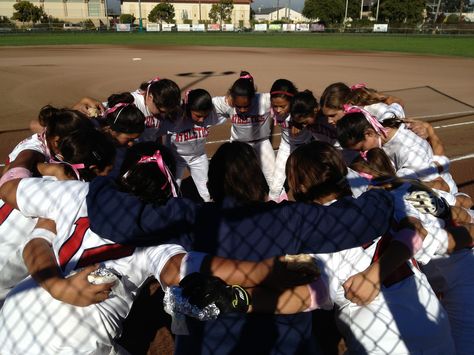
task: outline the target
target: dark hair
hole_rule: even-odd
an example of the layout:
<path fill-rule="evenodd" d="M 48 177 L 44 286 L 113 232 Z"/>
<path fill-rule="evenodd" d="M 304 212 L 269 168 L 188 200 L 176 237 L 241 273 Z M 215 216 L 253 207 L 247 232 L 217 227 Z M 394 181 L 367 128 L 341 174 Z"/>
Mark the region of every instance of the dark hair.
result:
<path fill-rule="evenodd" d="M 188 92 L 185 100 L 186 110 L 187 114 L 189 115 L 191 111 L 203 111 L 207 112 L 212 110 L 213 106 L 212 98 L 208 91 L 201 89 L 193 89 Z"/>
<path fill-rule="evenodd" d="M 240 78 L 235 81 L 229 90 L 229 93 L 232 98 L 241 97 L 246 97 L 251 99 L 255 96 L 256 90 L 253 78 L 248 71 L 241 71 Z"/>
<path fill-rule="evenodd" d="M 349 98 L 351 94 L 351 89 L 345 84 L 341 82 L 337 82 L 330 85 L 324 90 L 321 96 L 320 101 L 320 107 L 327 107 L 333 109 L 343 109 L 343 105 L 347 103 Z"/>
<path fill-rule="evenodd" d="M 337 131 L 337 139 L 342 147 L 346 148 L 353 145 L 358 143 L 364 140 L 367 129 L 373 128 L 366 118 L 362 112 L 355 112 L 346 114 L 336 123 Z"/>
<path fill-rule="evenodd" d="M 208 176 L 208 189 L 211 197 L 215 202 L 220 202 L 226 197 L 231 197 L 244 204 L 259 201 L 265 201 L 269 192 L 269 188 L 260 166 L 258 159 L 253 148 L 249 145 L 242 142 L 235 141 L 225 143 L 219 147 L 213 156 L 210 162 Z"/>
<path fill-rule="evenodd" d="M 304 90 L 306 91 L 298 92 L 293 98 L 291 110 L 291 120 L 295 122 L 300 123 L 302 119 L 311 116 L 316 116 L 316 110 L 319 108 L 318 103 L 312 92 L 309 90 Z"/>
<path fill-rule="evenodd" d="M 128 192 L 136 196 L 144 202 L 149 203 L 164 204 L 172 195 L 172 188 L 167 178 L 161 170 L 156 162 L 142 163 L 138 164 L 138 161 L 145 156 L 153 156 L 157 150 L 160 152 L 164 162 L 173 176 L 175 172 L 175 162 L 172 154 L 166 147 L 154 142 L 143 142 L 135 145 L 128 149 L 121 167 L 121 174 L 118 183 L 121 190 Z M 172 183 L 177 192 L 179 190 L 172 176 Z"/>
<path fill-rule="evenodd" d="M 71 164 L 84 164 L 84 169 L 78 169 L 82 179 L 89 181 L 93 179 L 96 175 L 90 166 L 95 166 L 98 170 L 102 171 L 107 167 L 113 165 L 116 152 L 114 144 L 111 138 L 104 133 L 92 128 L 77 130 L 61 139 L 58 144 L 58 149 L 61 154 L 64 161 Z"/>
<path fill-rule="evenodd" d="M 360 172 L 364 172 L 370 174 L 375 178 L 385 176 L 390 176 L 392 177 L 396 175 L 396 172 L 390 159 L 384 151 L 380 148 L 373 148 L 368 150 L 364 156 L 365 158 L 361 156 L 356 157 L 352 163 L 350 167 L 356 171 Z"/>
<path fill-rule="evenodd" d="M 59 109 L 49 105 L 42 107 L 39 113 L 39 121 L 42 126 L 46 128 L 46 138 L 59 137 L 64 137 L 74 131 L 89 128 L 93 128 L 93 124 L 87 116 L 79 111 L 65 108 Z"/>
<path fill-rule="evenodd" d="M 108 105 L 109 109 L 119 104 L 129 104 L 126 106 L 119 107 L 112 112 L 107 113 L 105 120 L 98 120 L 101 124 L 109 127 L 114 131 L 120 133 L 127 133 L 132 134 L 136 133 L 141 134 L 145 129 L 145 116 L 134 104 L 134 97 L 128 92 L 111 95 L 108 99 Z"/>
<path fill-rule="evenodd" d="M 337 198 L 352 194 L 350 187 L 346 178 L 348 171 L 341 154 L 338 150 L 328 143 L 319 141 L 316 141 L 300 146 L 290 154 L 286 164 L 286 171 L 288 184 L 292 191 L 296 201 L 307 202 L 312 202 L 316 199 L 322 198 L 336 193 Z"/>
<path fill-rule="evenodd" d="M 290 81 L 286 79 L 277 79 L 273 84 L 270 90 L 270 94 L 271 98 L 283 98 L 291 102 L 293 98 L 298 92 L 298 91 L 294 84 Z"/>
<path fill-rule="evenodd" d="M 147 94 L 151 94 L 153 98 L 153 103 L 158 107 L 162 107 L 168 109 L 172 111 L 176 110 L 181 104 L 181 94 L 180 90 L 178 86 L 174 81 L 167 79 L 160 79 L 160 80 L 148 82 L 145 82 L 140 85 L 140 89 Z"/>

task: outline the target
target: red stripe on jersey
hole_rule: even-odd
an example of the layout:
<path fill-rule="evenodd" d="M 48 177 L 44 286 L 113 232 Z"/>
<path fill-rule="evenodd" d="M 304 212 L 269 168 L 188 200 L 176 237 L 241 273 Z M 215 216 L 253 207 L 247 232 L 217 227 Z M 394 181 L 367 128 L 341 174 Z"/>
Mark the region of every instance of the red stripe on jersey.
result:
<path fill-rule="evenodd" d="M 81 268 L 93 264 L 108 260 L 114 260 L 129 256 L 133 254 L 135 247 L 126 245 L 116 244 L 108 244 L 97 247 L 88 249 L 84 251 L 79 260 L 75 268 Z"/>
<path fill-rule="evenodd" d="M 0 224 L 1 226 L 10 215 L 14 209 L 11 205 L 5 203 L 1 208 L 0 206 Z"/>
<path fill-rule="evenodd" d="M 407 262 L 405 262 L 393 272 L 382 282 L 385 287 L 389 287 L 397 283 L 414 274 Z M 376 249 L 373 256 L 371 264 L 377 261 L 388 247 L 391 242 L 393 238 L 390 234 L 386 234 L 380 238 L 380 239 L 377 243 Z"/>
<path fill-rule="evenodd" d="M 89 219 L 86 217 L 80 217 L 74 224 L 76 225 L 75 229 L 73 233 L 65 242 L 61 247 L 58 254 L 60 267 L 64 270 L 66 265 L 77 252 L 80 248 L 82 244 L 85 234 L 89 228 Z"/>

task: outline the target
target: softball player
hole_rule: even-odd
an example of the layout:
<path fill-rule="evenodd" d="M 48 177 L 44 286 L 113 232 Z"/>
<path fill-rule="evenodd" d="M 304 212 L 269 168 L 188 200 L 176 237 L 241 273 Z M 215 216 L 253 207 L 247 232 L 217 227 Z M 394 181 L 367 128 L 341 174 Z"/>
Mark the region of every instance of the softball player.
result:
<path fill-rule="evenodd" d="M 391 235 L 385 235 L 379 239 L 362 247 L 329 254 L 314 254 L 329 292 L 329 298 L 339 307 L 338 314 L 339 327 L 344 336 L 350 353 L 393 354 L 454 354 L 450 333 L 449 323 L 445 312 L 439 303 L 426 278 L 412 261 L 405 263 L 385 279 L 378 295 L 371 303 L 361 306 L 347 300 L 347 281 L 351 275 L 361 272 L 387 252 L 392 239 Z M 335 149 L 325 142 L 314 142 L 295 151 L 288 160 L 288 181 L 295 197 L 304 201 L 316 200 L 320 203 L 330 204 L 339 197 L 350 192 L 345 178 L 345 165 Z M 394 219 L 399 222 L 408 216 L 420 218 L 419 214 L 410 204 L 406 203 L 395 210 Z M 447 239 L 446 233 L 441 229 L 434 232 L 442 232 L 438 239 Z M 403 228 L 397 235 L 397 240 L 402 242 L 404 232 Z M 412 241 L 404 243 L 413 251 Z M 397 191 L 397 195 L 403 195 L 405 191 Z"/>
<path fill-rule="evenodd" d="M 213 102 L 218 116 L 230 119 L 232 123 L 230 140 L 245 142 L 251 145 L 257 153 L 264 174 L 268 184 L 271 185 L 275 166 L 275 154 L 270 140 L 272 120 L 271 109 L 270 94 L 266 93 L 256 93 L 253 78 L 248 72 L 242 71 L 240 77 L 230 88 L 227 96 L 214 97 Z"/>

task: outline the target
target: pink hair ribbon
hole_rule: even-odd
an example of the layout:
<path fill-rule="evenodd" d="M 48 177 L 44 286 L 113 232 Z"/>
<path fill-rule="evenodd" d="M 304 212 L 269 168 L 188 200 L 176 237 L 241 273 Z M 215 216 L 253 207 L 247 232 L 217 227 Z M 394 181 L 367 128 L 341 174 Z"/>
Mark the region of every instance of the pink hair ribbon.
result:
<path fill-rule="evenodd" d="M 107 115 L 113 113 L 117 110 L 120 109 L 114 120 L 113 124 L 115 124 L 120 114 L 125 107 L 132 105 L 135 105 L 132 103 L 118 103 L 112 107 L 107 109 L 103 114 L 104 119 Z"/>
<path fill-rule="evenodd" d="M 186 90 L 184 94 L 184 104 L 187 105 L 188 103 L 189 97 L 189 93 L 193 90 Z"/>
<path fill-rule="evenodd" d="M 244 74 L 246 75 L 242 75 L 238 78 L 243 79 L 248 79 L 253 80 L 253 77 L 249 74 Z"/>
<path fill-rule="evenodd" d="M 150 87 L 152 84 L 161 80 L 159 77 L 156 77 L 152 79 L 147 82 L 148 84 L 146 91 L 146 94 L 145 98 L 146 97 L 148 96 Z"/>
<path fill-rule="evenodd" d="M 85 164 L 81 163 L 72 164 L 61 159 L 60 158 L 57 154 L 56 157 L 60 160 L 55 160 L 51 158 L 49 161 L 50 164 L 64 164 L 70 167 L 71 167 L 77 178 L 77 180 L 81 180 L 79 169 L 83 169 L 85 168 Z"/>
<path fill-rule="evenodd" d="M 345 114 L 352 113 L 362 113 L 367 120 L 371 125 L 374 130 L 380 135 L 387 137 L 387 129 L 384 127 L 382 125 L 378 120 L 367 111 L 365 109 L 355 106 L 348 105 L 344 105 L 343 107 L 344 111 Z"/>
<path fill-rule="evenodd" d="M 136 163 L 139 164 L 155 162 L 156 162 L 160 170 L 165 176 L 167 180 L 167 182 L 165 182 L 161 188 L 161 190 L 164 190 L 169 183 L 173 197 L 177 197 L 178 195 L 175 186 L 173 176 L 164 162 L 161 154 L 159 150 L 158 150 L 151 156 L 142 156 L 138 162 Z"/>
<path fill-rule="evenodd" d="M 357 89 L 366 88 L 366 84 L 364 83 L 360 83 L 358 84 L 352 85 L 350 88 L 351 91 L 353 91 Z"/>
<path fill-rule="evenodd" d="M 368 151 L 360 151 L 359 153 L 362 158 L 367 162 L 368 161 L 367 159 L 367 155 Z"/>
<path fill-rule="evenodd" d="M 373 179 L 373 175 L 367 173 L 361 172 L 359 172 L 359 175 L 369 180 L 372 180 Z"/>

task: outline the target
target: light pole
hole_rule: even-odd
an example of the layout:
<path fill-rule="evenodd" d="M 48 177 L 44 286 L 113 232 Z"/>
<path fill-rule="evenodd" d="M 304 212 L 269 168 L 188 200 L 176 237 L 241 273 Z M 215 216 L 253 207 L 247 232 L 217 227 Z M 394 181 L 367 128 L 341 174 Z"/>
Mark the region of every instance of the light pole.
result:
<path fill-rule="evenodd" d="M 362 19 L 362 15 L 363 9 L 364 0 L 361 0 L 360 16 L 360 19 Z"/>
<path fill-rule="evenodd" d="M 344 23 L 344 28 L 346 25 L 348 10 L 348 1 L 350 0 L 346 0 L 345 8 Z"/>
<path fill-rule="evenodd" d="M 139 32 L 142 32 L 143 30 L 142 14 L 141 9 L 141 0 L 138 0 L 139 12 Z"/>
<path fill-rule="evenodd" d="M 380 0 L 377 0 L 377 4 L 376 15 L 376 21 L 378 21 L 379 10 L 379 6 Z"/>

